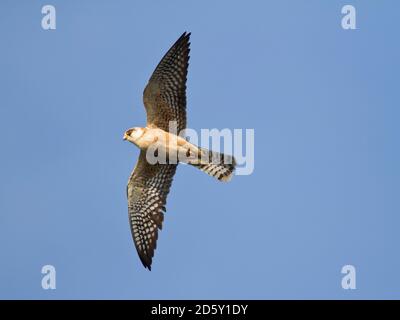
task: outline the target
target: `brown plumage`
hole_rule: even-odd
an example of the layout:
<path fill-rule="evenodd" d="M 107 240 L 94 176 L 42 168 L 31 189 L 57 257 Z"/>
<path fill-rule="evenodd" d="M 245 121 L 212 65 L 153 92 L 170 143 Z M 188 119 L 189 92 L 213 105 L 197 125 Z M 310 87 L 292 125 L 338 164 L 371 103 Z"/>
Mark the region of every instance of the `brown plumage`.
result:
<path fill-rule="evenodd" d="M 147 126 L 151 127 L 155 126 L 169 132 L 169 121 L 176 121 L 177 125 L 178 133 L 182 130 L 186 128 L 186 84 L 189 60 L 190 44 L 189 39 L 191 33 L 184 33 L 175 43 L 164 56 L 153 73 L 144 91 L 143 99 L 147 115 Z"/>
<path fill-rule="evenodd" d="M 123 138 L 138 146 L 141 150 L 138 161 L 128 181 L 127 190 L 129 219 L 133 238 L 140 259 L 144 266 L 150 270 L 158 236 L 158 229 L 162 228 L 167 197 L 178 163 L 160 163 L 150 164 L 146 155 L 147 149 L 156 142 L 166 146 L 168 152 L 181 152 L 192 158 L 186 162 L 223 181 L 228 181 L 232 176 L 235 166 L 233 157 L 206 150 L 191 144 L 183 138 L 176 135 L 186 128 L 186 83 L 188 68 L 190 45 L 189 41 L 190 33 L 184 33 L 180 37 L 164 56 L 154 71 L 143 93 L 143 101 L 146 109 L 147 119 L 146 128 L 133 128 L 126 131 Z M 170 125 L 172 121 L 176 122 L 178 132 L 170 132 Z M 210 163 L 212 156 L 222 161 L 218 163 Z M 176 145 L 170 147 L 169 141 L 177 141 Z M 206 162 L 199 160 L 204 153 Z"/>

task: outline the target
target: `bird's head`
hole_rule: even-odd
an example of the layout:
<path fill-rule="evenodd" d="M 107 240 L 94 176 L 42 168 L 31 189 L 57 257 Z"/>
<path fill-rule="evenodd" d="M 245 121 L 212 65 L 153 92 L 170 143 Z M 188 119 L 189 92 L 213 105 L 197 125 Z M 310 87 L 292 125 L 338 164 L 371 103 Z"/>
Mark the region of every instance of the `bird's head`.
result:
<path fill-rule="evenodd" d="M 123 140 L 127 140 L 135 144 L 137 144 L 137 140 L 142 136 L 144 132 L 144 128 L 136 127 L 132 128 L 131 128 L 125 131 L 124 135 Z"/>

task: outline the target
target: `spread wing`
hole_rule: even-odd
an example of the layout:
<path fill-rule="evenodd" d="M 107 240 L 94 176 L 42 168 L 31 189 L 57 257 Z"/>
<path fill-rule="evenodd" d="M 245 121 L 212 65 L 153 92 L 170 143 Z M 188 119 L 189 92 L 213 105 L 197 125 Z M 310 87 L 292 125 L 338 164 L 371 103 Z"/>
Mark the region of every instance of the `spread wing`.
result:
<path fill-rule="evenodd" d="M 169 121 L 177 121 L 177 133 L 186 128 L 186 85 L 190 47 L 190 41 L 189 43 L 190 33 L 185 32 L 175 43 L 164 56 L 154 71 L 143 93 L 143 99 L 147 115 L 147 127 L 155 126 L 169 132 Z"/>
<path fill-rule="evenodd" d="M 177 165 L 167 164 L 160 164 L 150 165 L 146 159 L 146 151 L 141 151 L 137 164 L 130 177 L 127 186 L 128 210 L 131 229 L 132 234 L 136 248 L 143 265 L 151 270 L 151 265 L 158 236 L 158 229 L 161 229 L 165 210 L 166 200 L 176 169 Z"/>

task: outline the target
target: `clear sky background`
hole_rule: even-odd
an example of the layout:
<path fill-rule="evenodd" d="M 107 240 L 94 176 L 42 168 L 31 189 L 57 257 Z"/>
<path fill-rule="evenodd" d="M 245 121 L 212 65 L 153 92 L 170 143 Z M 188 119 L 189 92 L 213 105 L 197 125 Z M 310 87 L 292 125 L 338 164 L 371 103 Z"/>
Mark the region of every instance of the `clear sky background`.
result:
<path fill-rule="evenodd" d="M 400 198 L 399 55 L 400 5 L 398 1 L 281 1 L 13 1 L 2 0 L 0 4 L 0 298 L 68 298 L 179 299 L 358 298 L 400 298 Z M 121 138 L 125 129 L 146 124 L 141 92 L 159 59 L 183 31 L 192 31 L 192 47 L 188 83 L 188 125 L 192 128 L 255 128 L 255 170 L 251 176 L 237 176 L 228 184 L 223 184 L 188 166 L 179 166 L 168 201 L 164 227 L 161 231 L 151 273 L 142 267 L 133 244 L 127 216 L 126 183 L 139 151 Z M 55 5 L 57 12 L 57 30 L 47 32 L 41 28 L 41 7 L 46 4 Z M 342 30 L 341 25 L 341 7 L 350 3 L 357 8 L 357 30 Z M 57 290 L 43 290 L 41 268 L 47 264 L 55 265 L 57 273 Z M 343 290 L 341 268 L 348 263 L 356 267 L 357 290 Z"/>

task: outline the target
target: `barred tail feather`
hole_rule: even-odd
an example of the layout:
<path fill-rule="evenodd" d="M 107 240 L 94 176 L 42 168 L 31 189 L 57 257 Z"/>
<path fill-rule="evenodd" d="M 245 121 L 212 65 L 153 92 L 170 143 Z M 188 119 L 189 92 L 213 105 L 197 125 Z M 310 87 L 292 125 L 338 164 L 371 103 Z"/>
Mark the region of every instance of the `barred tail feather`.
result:
<path fill-rule="evenodd" d="M 221 181 L 226 182 L 230 181 L 233 176 L 236 164 L 235 159 L 233 156 L 228 155 L 221 153 L 204 149 L 199 149 L 201 150 L 202 158 L 198 163 L 188 163 L 193 166 L 198 168 L 209 175 L 216 178 Z"/>

